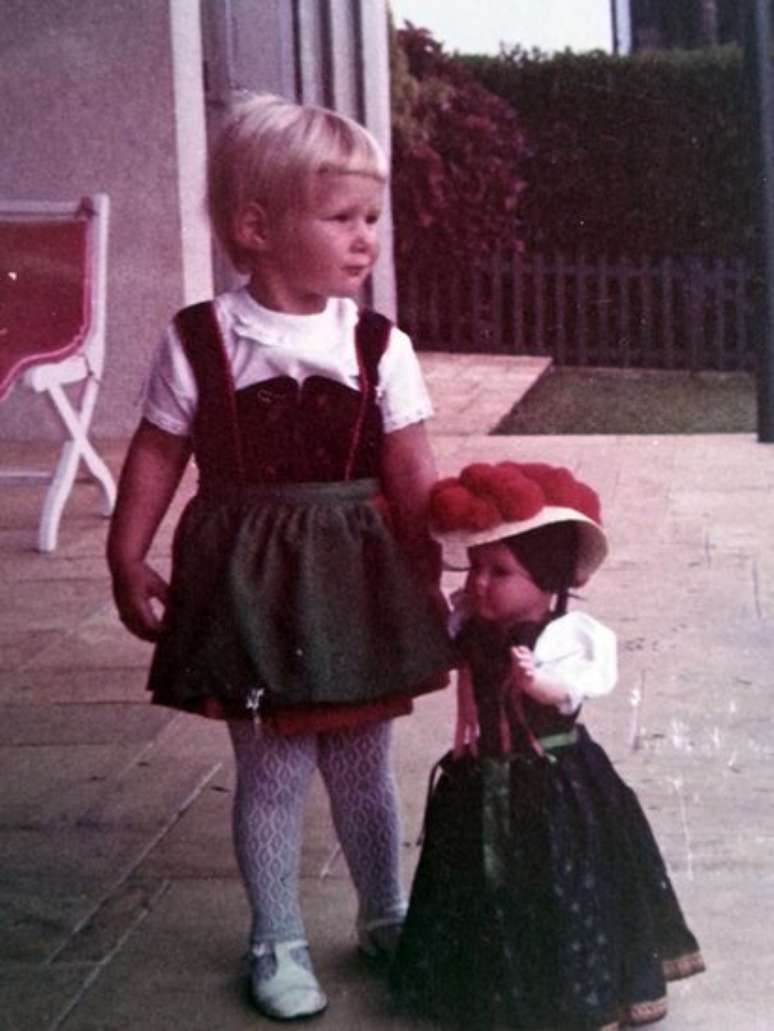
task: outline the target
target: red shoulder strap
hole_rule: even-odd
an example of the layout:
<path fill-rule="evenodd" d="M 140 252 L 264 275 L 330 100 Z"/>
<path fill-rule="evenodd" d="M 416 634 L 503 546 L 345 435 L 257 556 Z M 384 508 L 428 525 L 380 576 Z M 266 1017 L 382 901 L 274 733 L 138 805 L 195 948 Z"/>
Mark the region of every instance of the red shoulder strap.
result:
<path fill-rule="evenodd" d="M 378 365 L 386 349 L 392 325 L 389 319 L 379 313 L 369 309 L 362 309 L 355 331 L 355 340 L 361 371 L 365 369 L 368 382 L 374 389 L 378 381 Z"/>
<path fill-rule="evenodd" d="M 229 480 L 233 482 L 241 482 L 243 478 L 243 466 L 237 419 L 234 384 L 213 302 L 204 302 L 182 309 L 174 319 L 185 353 L 192 367 L 198 390 L 198 401 L 193 430 L 193 447 L 200 475 L 204 482 Z"/>
<path fill-rule="evenodd" d="M 350 480 L 368 407 L 374 402 L 375 391 L 378 383 L 378 365 L 386 349 L 392 325 L 388 318 L 370 309 L 363 309 L 355 329 L 355 347 L 359 370 L 361 399 L 358 415 L 352 434 L 344 475 L 344 480 Z"/>

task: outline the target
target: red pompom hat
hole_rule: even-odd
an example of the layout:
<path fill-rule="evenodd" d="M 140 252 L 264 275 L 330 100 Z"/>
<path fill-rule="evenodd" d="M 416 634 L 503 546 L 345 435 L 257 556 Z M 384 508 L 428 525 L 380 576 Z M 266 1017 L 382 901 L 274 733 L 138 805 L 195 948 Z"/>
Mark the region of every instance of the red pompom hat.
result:
<path fill-rule="evenodd" d="M 519 463 L 507 461 L 496 464 L 476 463 L 466 466 L 457 477 L 439 480 L 431 491 L 429 506 L 430 527 L 433 534 L 447 549 L 469 548 L 522 534 L 553 523 L 574 522 L 578 524 L 578 552 L 573 586 L 579 586 L 586 582 L 602 563 L 608 551 L 607 539 L 601 524 L 601 510 L 598 496 L 592 488 L 576 479 L 566 468 L 540 463 Z"/>

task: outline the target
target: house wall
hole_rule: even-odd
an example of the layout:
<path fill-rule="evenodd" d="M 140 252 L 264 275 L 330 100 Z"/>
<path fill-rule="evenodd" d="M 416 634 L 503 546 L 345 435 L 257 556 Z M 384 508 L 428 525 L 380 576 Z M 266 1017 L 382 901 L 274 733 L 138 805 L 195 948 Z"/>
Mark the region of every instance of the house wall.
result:
<path fill-rule="evenodd" d="M 64 199 L 99 190 L 111 198 L 106 367 L 93 426 L 93 437 L 124 437 L 132 431 L 139 417 L 139 398 L 150 358 L 163 326 L 180 306 L 207 297 L 235 279 L 228 266 L 214 254 L 204 204 L 207 142 L 240 89 L 269 90 L 295 99 L 326 104 L 366 122 L 389 151 L 389 98 L 385 0 L 34 0 L 0 0 L 0 137 L 4 156 L 0 168 L 0 196 L 18 199 Z M 45 399 L 17 389 L 0 407 L 0 439 L 59 438 L 62 432 Z M 382 257 L 367 299 L 389 315 L 395 312 L 390 211 L 382 228 Z"/>
<path fill-rule="evenodd" d="M 198 70 L 197 0 L 63 0 L 41 3 L 24 0 L 0 0 L 0 137 L 3 141 L 3 160 L 0 166 L 0 195 L 8 198 L 61 199 L 99 190 L 109 193 L 112 207 L 110 230 L 106 369 L 94 422 L 94 436 L 120 436 L 129 432 L 137 420 L 137 401 L 149 356 L 162 326 L 183 301 L 209 292 L 209 236 L 200 213 L 200 177 L 194 170 L 204 164 L 203 116 L 197 121 L 195 112 L 202 109 L 200 74 L 184 74 L 185 64 Z M 18 389 L 0 408 L 0 436 L 12 439 L 59 436 L 59 428 L 44 399 Z M 182 193 L 179 187 L 183 171 L 189 172 Z"/>

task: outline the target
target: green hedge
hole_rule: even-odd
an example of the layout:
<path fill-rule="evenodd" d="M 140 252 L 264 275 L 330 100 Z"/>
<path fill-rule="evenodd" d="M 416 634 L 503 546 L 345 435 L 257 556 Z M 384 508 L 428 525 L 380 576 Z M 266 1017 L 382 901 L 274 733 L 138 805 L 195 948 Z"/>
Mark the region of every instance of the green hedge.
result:
<path fill-rule="evenodd" d="M 497 56 L 457 56 L 483 86 L 512 104 L 529 149 L 518 170 L 527 185 L 518 205 L 528 242 L 541 249 L 627 255 L 699 254 L 725 256 L 748 252 L 757 232 L 757 181 L 753 116 L 740 49 L 734 46 L 706 50 L 661 52 L 630 57 L 565 52 L 551 58 L 517 49 Z"/>

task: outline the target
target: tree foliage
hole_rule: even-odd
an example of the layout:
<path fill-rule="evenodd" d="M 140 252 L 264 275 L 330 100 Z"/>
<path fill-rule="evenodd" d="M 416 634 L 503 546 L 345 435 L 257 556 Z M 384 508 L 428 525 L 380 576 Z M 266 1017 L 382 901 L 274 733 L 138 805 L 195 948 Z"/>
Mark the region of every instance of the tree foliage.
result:
<path fill-rule="evenodd" d="M 523 184 L 519 169 L 525 146 L 517 117 L 510 105 L 483 87 L 461 63 L 447 55 L 427 30 L 406 23 L 405 27 L 392 33 L 391 58 L 393 126 L 392 190 L 397 261 L 421 270 L 457 270 L 501 241 L 513 242 L 519 233 L 518 209 Z"/>

